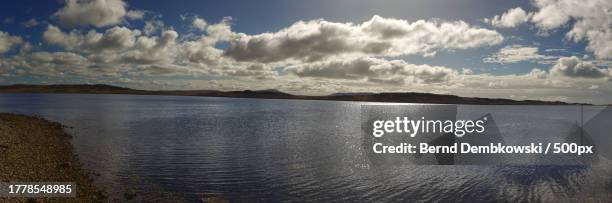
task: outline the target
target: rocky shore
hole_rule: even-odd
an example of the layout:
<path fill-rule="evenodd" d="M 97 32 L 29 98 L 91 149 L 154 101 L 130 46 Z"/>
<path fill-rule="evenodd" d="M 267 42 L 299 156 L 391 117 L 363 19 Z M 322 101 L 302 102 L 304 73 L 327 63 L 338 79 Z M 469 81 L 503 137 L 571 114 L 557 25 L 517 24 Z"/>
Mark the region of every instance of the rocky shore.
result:
<path fill-rule="evenodd" d="M 65 133 L 61 124 L 40 118 L 7 113 L 0 113 L 0 182 L 76 182 L 76 187 L 77 197 L 29 198 L 0 198 L 0 202 L 100 202 L 105 201 L 105 196 L 103 192 L 95 187 L 92 180 L 82 168 L 75 153 L 71 144 L 71 136 Z"/>

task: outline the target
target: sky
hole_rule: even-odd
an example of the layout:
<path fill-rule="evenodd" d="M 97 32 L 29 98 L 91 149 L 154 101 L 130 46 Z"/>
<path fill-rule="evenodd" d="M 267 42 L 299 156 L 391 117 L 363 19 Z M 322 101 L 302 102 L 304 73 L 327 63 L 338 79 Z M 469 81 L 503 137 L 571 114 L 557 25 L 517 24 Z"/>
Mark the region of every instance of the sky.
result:
<path fill-rule="evenodd" d="M 74 0 L 42 1 L 26 0 L 6 2 L 0 8 L 0 84 L 96 84 L 100 83 L 152 90 L 175 90 L 211 89 L 218 90 L 275 89 L 294 94 L 321 95 L 339 92 L 424 92 L 476 97 L 547 100 L 601 104 L 612 104 L 612 0 L 534 0 L 528 1 L 468 0 L 464 1 L 338 0 L 203 1 L 199 0 L 165 1 L 135 0 Z"/>

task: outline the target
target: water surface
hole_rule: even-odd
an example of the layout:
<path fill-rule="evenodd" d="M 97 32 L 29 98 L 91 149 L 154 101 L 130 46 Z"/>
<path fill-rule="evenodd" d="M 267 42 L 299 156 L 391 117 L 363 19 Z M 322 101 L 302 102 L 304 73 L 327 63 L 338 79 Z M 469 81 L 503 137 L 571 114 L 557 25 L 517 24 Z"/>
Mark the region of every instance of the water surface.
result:
<path fill-rule="evenodd" d="M 306 201 L 323 202 L 332 200 L 354 202 L 451 201 L 566 201 L 579 200 L 608 201 L 612 196 L 612 166 L 605 160 L 593 166 L 449 166 L 373 165 L 364 153 L 360 128 L 360 102 L 283 100 L 197 97 L 72 94 L 0 94 L 0 111 L 42 116 L 72 127 L 67 129 L 73 136 L 73 144 L 86 169 L 95 173 L 94 179 L 112 195 L 121 198 L 125 192 L 137 194 L 136 200 L 171 200 L 198 201 L 201 197 L 219 196 L 236 201 Z"/>

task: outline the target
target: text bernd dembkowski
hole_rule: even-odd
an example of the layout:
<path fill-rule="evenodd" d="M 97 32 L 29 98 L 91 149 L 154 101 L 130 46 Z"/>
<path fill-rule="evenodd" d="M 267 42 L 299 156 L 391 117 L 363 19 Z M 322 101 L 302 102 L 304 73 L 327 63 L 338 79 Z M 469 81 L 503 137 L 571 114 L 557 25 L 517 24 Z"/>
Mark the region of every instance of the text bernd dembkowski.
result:
<path fill-rule="evenodd" d="M 542 143 L 537 144 L 533 143 L 525 146 L 507 146 L 500 143 L 491 143 L 488 145 L 475 146 L 468 143 L 455 143 L 449 146 L 434 146 L 427 143 L 419 143 L 418 150 L 416 145 L 405 143 L 395 146 L 387 146 L 380 143 L 373 144 L 373 149 L 375 153 L 445 153 L 470 153 L 477 154 L 481 153 L 494 154 L 517 153 L 543 153 Z"/>
<path fill-rule="evenodd" d="M 488 145 L 471 145 L 468 143 L 455 143 L 449 146 L 440 146 L 430 145 L 427 143 L 421 143 L 417 146 L 412 144 L 404 143 L 397 145 L 384 145 L 381 143 L 375 143 L 373 146 L 373 152 L 380 154 L 388 154 L 386 153 L 396 154 L 409 153 L 407 154 L 418 153 L 430 153 L 434 154 L 443 153 L 457 153 L 488 154 L 548 154 L 552 145 L 552 153 L 559 154 L 568 154 L 568 153 L 580 155 L 585 154 L 593 154 L 593 146 L 581 146 L 574 143 L 548 143 L 544 145 L 541 143 L 532 143 L 529 145 L 521 145 L 515 146 L 503 145 L 500 143 L 491 143 Z"/>

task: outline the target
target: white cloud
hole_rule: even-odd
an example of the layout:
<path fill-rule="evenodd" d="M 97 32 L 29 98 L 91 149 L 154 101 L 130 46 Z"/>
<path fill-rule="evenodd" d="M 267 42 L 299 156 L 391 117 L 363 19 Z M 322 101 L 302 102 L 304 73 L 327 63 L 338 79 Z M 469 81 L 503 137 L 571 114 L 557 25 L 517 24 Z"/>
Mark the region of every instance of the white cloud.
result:
<path fill-rule="evenodd" d="M 555 56 L 542 55 L 538 53 L 538 48 L 536 47 L 520 45 L 510 45 L 500 49 L 497 53 L 495 53 L 483 59 L 483 62 L 488 63 L 498 63 L 502 64 L 507 63 L 515 63 L 523 61 L 531 61 L 541 63 L 548 63 L 549 60 L 556 58 Z"/>
<path fill-rule="evenodd" d="M 471 26 L 462 21 L 450 22 L 441 22 L 420 20 L 412 23 L 402 20 L 374 16 L 371 20 L 357 25 L 350 23 L 339 23 L 322 20 L 302 21 L 297 22 L 290 26 L 273 33 L 265 33 L 257 35 L 240 34 L 233 39 L 225 53 L 228 56 L 240 61 L 274 62 L 288 60 L 316 61 L 332 56 L 354 55 L 371 56 L 396 56 L 414 54 L 418 54 L 426 56 L 434 56 L 438 50 L 452 50 L 473 48 L 498 44 L 503 41 L 503 36 L 495 31 Z"/>
<path fill-rule="evenodd" d="M 33 18 L 27 21 L 22 23 L 23 26 L 27 28 L 29 28 L 37 26 L 40 24 L 36 19 Z"/>
<path fill-rule="evenodd" d="M 62 32 L 58 27 L 50 25 L 42 36 L 46 43 L 56 45 L 68 51 L 80 54 L 87 60 L 84 71 L 89 70 L 92 72 L 103 72 L 117 74 L 121 67 L 128 71 L 133 68 L 141 66 L 154 64 L 167 65 L 173 63 L 176 50 L 168 50 L 173 48 L 178 37 L 178 33 L 172 30 L 168 30 L 161 33 L 160 37 L 152 36 L 142 36 L 140 31 L 136 29 L 132 30 L 125 27 L 116 26 L 106 30 L 103 34 L 92 30 L 84 34 L 74 30 L 69 33 Z M 88 74 L 84 72 L 68 72 L 71 73 Z M 61 72 L 66 73 L 63 68 Z"/>
<path fill-rule="evenodd" d="M 388 56 L 405 54 L 401 49 L 413 47 L 408 53 L 429 52 L 436 50 L 445 50 L 464 49 L 498 43 L 504 38 L 498 33 L 484 29 L 472 27 L 463 22 L 444 23 L 425 21 L 410 23 L 400 20 L 375 17 L 371 20 L 359 25 L 353 25 L 349 23 L 333 23 L 321 20 L 306 22 L 300 22 L 275 34 L 269 33 L 258 35 L 249 35 L 231 31 L 231 18 L 224 18 L 220 23 L 200 25 L 204 32 L 198 37 L 193 35 L 178 42 L 178 33 L 172 30 L 164 30 L 157 36 L 153 33 L 162 27 L 147 30 L 147 22 L 145 22 L 145 35 L 137 29 L 115 26 L 100 32 L 93 29 L 86 32 L 78 29 L 65 32 L 58 27 L 49 24 L 43 36 L 45 42 L 62 48 L 68 53 L 77 54 L 85 59 L 87 63 L 80 63 L 85 68 L 79 71 L 69 71 L 61 66 L 54 66 L 57 72 L 68 74 L 92 75 L 92 73 L 142 75 L 213 75 L 257 79 L 271 79 L 280 77 L 272 67 L 289 67 L 296 68 L 292 75 L 301 78 L 315 78 L 307 74 L 314 74 L 318 71 L 331 71 L 331 69 L 315 70 L 315 66 L 331 68 L 330 64 L 345 63 L 346 76 L 332 75 L 319 78 L 349 77 L 359 61 L 369 64 L 370 74 L 358 76 L 358 81 L 381 84 L 398 84 L 406 82 L 417 84 L 448 83 L 458 72 L 448 68 L 435 66 L 409 64 L 400 60 L 378 59 L 374 56 Z M 342 40 L 344 30 L 353 38 L 341 43 L 356 43 L 349 41 L 361 38 L 367 41 L 372 52 L 377 52 L 379 45 L 392 46 L 378 53 L 362 52 L 358 54 L 331 52 L 321 58 L 327 58 L 314 64 L 292 54 L 276 60 L 266 60 L 256 59 L 236 61 L 230 54 L 215 46 L 220 42 L 234 42 L 249 38 L 253 39 L 268 34 L 278 36 L 282 33 L 290 33 L 302 43 L 307 43 L 309 38 L 320 46 L 328 46 L 327 48 L 314 46 L 309 49 L 315 53 L 303 52 L 309 58 L 328 48 L 335 48 L 324 37 Z M 421 48 L 416 46 L 414 40 L 423 40 Z M 30 70 L 35 70 L 32 63 L 41 60 L 34 60 L 29 64 Z M 400 36 L 393 32 L 398 32 L 394 26 L 399 26 Z M 55 54 L 50 57 L 59 57 L 64 55 Z M 279 38 L 280 42 L 287 43 L 284 39 Z M 308 37 L 318 33 L 318 37 Z M 429 39 L 433 33 L 435 39 Z M 294 49 L 297 47 L 284 47 Z"/>
<path fill-rule="evenodd" d="M 520 7 L 516 7 L 516 8 L 509 9 L 509 10 L 501 15 L 502 16 L 496 15 L 490 19 L 485 19 L 485 22 L 489 23 L 494 26 L 496 27 L 507 28 L 511 28 L 527 22 L 531 16 L 525 11 L 521 8 Z"/>
<path fill-rule="evenodd" d="M 231 24 L 232 18 L 230 17 L 224 17 L 220 22 L 215 24 L 211 24 L 206 27 L 207 37 L 215 41 L 227 41 L 236 37 L 238 35 L 232 31 L 231 28 Z"/>
<path fill-rule="evenodd" d="M 69 27 L 84 26 L 91 25 L 97 27 L 103 27 L 121 24 L 126 16 L 131 19 L 141 19 L 144 14 L 142 11 L 127 11 L 127 4 L 122 0 L 66 0 L 66 4 L 53 15 L 57 17 L 62 25 Z"/>
<path fill-rule="evenodd" d="M 78 73 L 85 74 L 93 73 L 93 71 L 87 70 L 89 63 L 85 57 L 71 52 L 34 52 L 26 56 L 17 56 L 12 58 L 14 63 L 18 63 L 21 72 L 17 72 L 18 75 L 39 76 L 50 76 L 55 77 Z"/>
<path fill-rule="evenodd" d="M 552 48 L 548 49 L 545 49 L 545 52 L 566 52 L 569 50 L 562 48 Z"/>
<path fill-rule="evenodd" d="M 535 0 L 535 6 L 540 9 L 533 15 L 532 22 L 544 32 L 562 27 L 572 22 L 571 29 L 565 36 L 577 42 L 584 40 L 588 41 L 587 50 L 593 52 L 596 57 L 602 59 L 612 59 L 612 17 L 612 1 L 606 0 L 586 0 L 582 1 L 564 0 Z"/>
<path fill-rule="evenodd" d="M 65 49 L 69 50 L 77 48 L 82 41 L 83 36 L 81 36 L 79 32 L 74 31 L 70 33 L 65 33 L 61 31 L 58 27 L 52 25 L 48 25 L 47 29 L 43 34 L 43 40 L 47 43 L 57 45 Z"/>
<path fill-rule="evenodd" d="M 98 51 L 113 50 L 111 51 L 122 50 L 133 47 L 136 41 L 136 38 L 142 34 L 139 30 L 132 30 L 128 28 L 124 27 L 113 27 L 113 28 L 106 30 L 104 34 L 96 34 L 96 37 L 91 38 L 87 39 L 92 41 L 87 42 L 91 49 Z"/>
<path fill-rule="evenodd" d="M 532 69 L 526 76 L 532 79 L 546 79 L 546 84 L 548 85 L 560 87 L 570 87 L 567 80 L 588 80 L 593 79 L 608 78 L 612 77 L 612 73 L 611 68 L 606 69 L 593 64 L 592 61 L 585 61 L 575 56 L 569 57 L 561 57 L 552 65 L 549 71 L 536 68 Z"/>
<path fill-rule="evenodd" d="M 100 33 L 93 29 L 87 32 L 76 30 L 65 32 L 58 27 L 49 25 L 43 35 L 44 42 L 57 46 L 68 52 L 78 54 L 84 57 L 88 62 L 85 69 L 94 72 L 102 72 L 109 74 L 129 73 L 131 75 L 153 75 L 157 74 L 170 75 L 214 75 L 243 76 L 249 73 L 254 77 L 270 78 L 273 72 L 268 69 L 264 70 L 247 69 L 254 64 L 233 62 L 222 56 L 222 50 L 215 47 L 218 42 L 225 41 L 234 35 L 229 25 L 229 17 L 218 23 L 208 25 L 205 33 L 195 40 L 187 39 L 178 41 L 179 35 L 175 30 L 163 30 L 157 36 L 152 33 L 148 35 L 143 35 L 140 30 L 119 26 L 115 26 Z M 86 72 L 73 72 L 59 71 L 68 74 L 77 74 L 86 75 Z"/>
<path fill-rule="evenodd" d="M 194 18 L 191 25 L 192 27 L 201 31 L 205 31 L 208 24 L 207 23 L 204 19 L 198 17 L 194 17 Z"/>
<path fill-rule="evenodd" d="M 186 41 L 181 44 L 180 55 L 186 60 L 192 63 L 203 64 L 210 64 L 219 63 L 219 61 L 225 61 L 222 55 L 222 50 L 215 47 L 216 43 L 223 42 L 235 37 L 237 34 L 232 31 L 230 24 L 231 18 L 224 18 L 221 22 L 214 24 L 210 24 L 206 26 L 206 35 L 203 35 L 196 39 L 192 41 Z"/>
<path fill-rule="evenodd" d="M 548 76 L 548 72 L 545 71 L 541 69 L 535 68 L 536 69 L 532 69 L 529 74 L 528 74 L 530 78 L 537 79 L 546 79 Z"/>
<path fill-rule="evenodd" d="M 504 88 L 508 87 L 508 83 L 507 82 L 502 80 L 497 80 L 499 81 L 492 81 L 488 83 L 488 87 L 495 88 Z"/>
<path fill-rule="evenodd" d="M 49 25 L 47 29 L 43 34 L 43 38 L 45 42 L 59 46 L 67 50 L 75 50 L 88 52 L 117 51 L 123 50 L 133 46 L 137 37 L 141 35 L 140 30 L 131 30 L 125 27 L 114 27 L 107 30 L 103 33 L 99 33 L 94 30 L 90 30 L 87 34 L 83 35 L 77 31 L 73 31 L 69 33 L 62 32 L 59 28 L 52 25 Z"/>
<path fill-rule="evenodd" d="M 278 75 L 279 74 L 275 71 L 271 70 L 268 66 L 261 64 L 250 64 L 252 65 L 247 65 L 245 68 L 233 69 L 228 70 L 223 73 L 223 75 L 230 76 L 245 77 L 254 79 L 259 80 L 268 80 L 277 79 Z"/>
<path fill-rule="evenodd" d="M 143 31 L 145 34 L 146 35 L 150 35 L 154 33 L 159 30 L 163 30 L 165 25 L 164 24 L 162 21 L 158 20 L 149 20 L 145 22 L 145 27 L 144 25 Z"/>
<path fill-rule="evenodd" d="M 128 19 L 135 20 L 143 19 L 145 15 L 145 12 L 141 10 L 131 10 L 126 13 L 126 16 Z"/>
<path fill-rule="evenodd" d="M 18 45 L 23 43 L 23 41 L 21 37 L 17 36 L 12 36 L 8 33 L 0 31 L 0 54 L 6 53 Z"/>
<path fill-rule="evenodd" d="M 122 53 L 120 57 L 120 62 L 122 63 L 142 65 L 147 64 L 172 64 L 177 53 L 175 46 L 178 33 L 172 30 L 163 31 L 160 37 L 149 37 L 143 36 L 139 37 L 135 43 L 134 47 L 130 50 Z"/>
<path fill-rule="evenodd" d="M 373 58 L 358 58 L 349 60 L 333 60 L 290 66 L 285 70 L 300 77 L 311 77 L 354 80 L 360 80 L 367 79 L 368 82 L 402 84 L 405 82 L 414 83 L 442 83 L 450 81 L 458 72 L 445 67 L 435 66 L 409 64 L 402 60 L 389 60 Z"/>
<path fill-rule="evenodd" d="M 559 59 L 557 63 L 551 68 L 550 73 L 553 74 L 573 78 L 603 78 L 610 77 L 610 70 L 606 69 L 600 68 L 587 61 L 583 61 L 577 57 L 574 56 L 570 57 L 564 57 Z"/>

